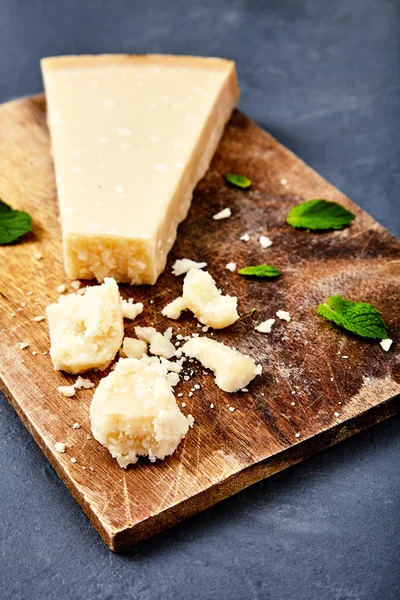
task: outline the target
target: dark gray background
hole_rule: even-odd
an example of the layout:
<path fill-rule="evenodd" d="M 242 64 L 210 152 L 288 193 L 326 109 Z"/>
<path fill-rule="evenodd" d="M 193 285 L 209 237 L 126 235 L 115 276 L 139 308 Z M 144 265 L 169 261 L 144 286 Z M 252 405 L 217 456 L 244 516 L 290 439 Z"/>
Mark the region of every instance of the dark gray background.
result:
<path fill-rule="evenodd" d="M 393 418 L 320 455 L 247 490 L 187 522 L 137 546 L 130 553 L 120 556 L 111 554 L 95 532 L 4 398 L 0 398 L 0 435 L 1 595 L 3 599 L 111 600 L 196 599 L 265 600 L 387 600 L 400 598 L 399 418 Z M 400 233 L 399 191 L 400 43 L 400 3 L 387 0 L 328 0 L 286 1 L 215 0 L 211 2 L 185 2 L 181 0 L 113 1 L 53 0 L 0 0 L 0 101 L 42 90 L 38 59 L 51 54 L 115 52 L 162 52 L 213 55 L 235 58 L 242 90 L 241 108 L 396 234 Z"/>

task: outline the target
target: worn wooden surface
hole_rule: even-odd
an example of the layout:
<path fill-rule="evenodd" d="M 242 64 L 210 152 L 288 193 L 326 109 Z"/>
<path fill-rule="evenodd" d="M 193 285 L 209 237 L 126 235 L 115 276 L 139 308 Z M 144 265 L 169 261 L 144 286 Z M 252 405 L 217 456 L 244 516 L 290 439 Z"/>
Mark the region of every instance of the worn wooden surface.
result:
<path fill-rule="evenodd" d="M 399 329 L 400 243 L 384 228 L 238 111 L 234 114 L 207 175 L 197 187 L 188 219 L 182 224 L 166 270 L 155 287 L 120 287 L 123 295 L 145 303 L 145 312 L 125 329 L 132 334 L 134 325 L 154 323 L 160 330 L 172 325 L 175 333 L 187 334 L 199 331 L 193 318 L 186 314 L 176 323 L 161 317 L 161 307 L 180 294 L 183 279 L 170 275 L 173 260 L 183 257 L 206 262 L 223 291 L 238 295 L 241 318 L 234 326 L 214 333 L 214 337 L 254 356 L 263 365 L 263 374 L 249 386 L 249 393 L 225 394 L 196 365 L 194 378 L 177 386 L 187 405 L 182 411 L 195 417 L 195 425 L 172 458 L 150 465 L 145 459 L 125 472 L 91 436 L 88 411 L 93 390 L 81 390 L 71 399 L 58 394 L 56 386 L 74 382 L 74 377 L 53 371 L 47 351 L 49 346 L 46 321 L 36 322 L 34 316 L 44 315 L 45 305 L 57 299 L 57 285 L 67 282 L 62 268 L 60 231 L 57 215 L 56 194 L 43 97 L 39 95 L 0 106 L 0 196 L 14 207 L 28 210 L 34 218 L 34 231 L 21 243 L 0 248 L 0 377 L 3 391 L 78 502 L 111 549 L 119 551 L 182 520 L 253 483 L 303 459 L 399 411 L 400 373 L 396 340 L 388 354 L 377 343 L 359 340 L 316 316 L 316 305 L 337 292 L 351 299 L 370 301 L 383 313 L 391 337 L 397 340 Z M 337 232 L 315 234 L 294 230 L 285 224 L 285 216 L 292 205 L 318 196 L 340 202 L 358 215 L 350 228 Z M 278 281 L 264 282 L 244 279 L 224 267 L 233 260 L 240 266 L 268 261 L 285 273 Z M 274 316 L 278 308 L 290 311 L 291 323 L 277 322 L 270 335 L 254 332 L 254 324 Z M 250 192 L 227 187 L 221 175 L 227 172 L 243 172 L 254 181 Z M 211 216 L 228 205 L 233 217 L 215 222 Z M 258 243 L 259 234 L 268 234 L 274 245 L 264 251 Z M 53 450 L 56 440 L 67 443 L 67 452 L 61 455 Z M 202 386 L 189 398 L 188 393 L 195 382 Z M 247 244 L 239 239 L 246 231 L 252 238 Z M 97 384 L 101 375 L 92 372 L 89 377 Z M 30 347 L 19 351 L 19 342 L 28 342 Z M 82 425 L 78 430 L 71 427 L 76 421 Z"/>

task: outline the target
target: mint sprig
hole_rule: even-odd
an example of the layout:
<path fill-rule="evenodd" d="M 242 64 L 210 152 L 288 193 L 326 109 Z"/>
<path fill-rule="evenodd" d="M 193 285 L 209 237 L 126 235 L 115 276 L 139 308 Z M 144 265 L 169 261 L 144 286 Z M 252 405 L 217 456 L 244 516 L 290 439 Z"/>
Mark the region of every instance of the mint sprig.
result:
<path fill-rule="evenodd" d="M 24 211 L 14 210 L 8 205 L 0 199 L 0 245 L 10 244 L 32 230 L 32 220 L 29 214 Z"/>
<path fill-rule="evenodd" d="M 361 337 L 377 339 L 386 339 L 388 336 L 385 323 L 379 311 L 370 304 L 363 302 L 355 302 L 345 299 L 340 295 L 335 295 L 329 297 L 325 304 L 318 305 L 317 313 L 321 316 L 341 327 Z"/>
<path fill-rule="evenodd" d="M 313 230 L 328 230 L 330 229 L 339 230 L 350 224 L 355 217 L 355 215 L 339 204 L 335 202 L 322 199 L 313 199 L 292 208 L 287 216 L 287 223 L 295 228 L 303 228 Z"/>
<path fill-rule="evenodd" d="M 225 174 L 225 178 L 227 182 L 235 186 L 240 188 L 245 189 L 249 188 L 252 184 L 251 180 L 245 176 L 240 174 Z"/>
<path fill-rule="evenodd" d="M 238 271 L 239 274 L 245 276 L 250 276 L 262 278 L 266 278 L 277 277 L 281 275 L 281 271 L 271 265 L 265 264 L 262 264 L 254 266 L 248 266 L 244 267 Z"/>

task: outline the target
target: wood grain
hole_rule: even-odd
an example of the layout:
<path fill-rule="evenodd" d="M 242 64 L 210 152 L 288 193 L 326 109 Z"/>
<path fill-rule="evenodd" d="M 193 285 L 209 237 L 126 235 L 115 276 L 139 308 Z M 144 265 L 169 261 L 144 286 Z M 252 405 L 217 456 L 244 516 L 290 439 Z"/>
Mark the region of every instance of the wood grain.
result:
<path fill-rule="evenodd" d="M 171 276 L 171 265 L 176 258 L 186 257 L 206 262 L 223 291 L 238 295 L 241 318 L 235 325 L 215 333 L 213 337 L 254 356 L 263 366 L 263 375 L 251 383 L 249 393 L 223 394 L 194 362 L 195 377 L 177 387 L 187 405 L 182 411 L 194 415 L 195 425 L 172 458 L 150 465 L 145 459 L 125 472 L 91 436 L 88 413 L 93 390 L 80 390 L 73 399 L 59 395 L 56 386 L 72 383 L 76 378 L 54 371 L 47 353 L 49 345 L 46 321 L 34 322 L 33 317 L 44 314 L 45 306 L 58 298 L 57 285 L 67 282 L 62 268 L 61 245 L 54 178 L 42 95 L 5 104 L 0 109 L 0 196 L 13 207 L 27 209 L 34 217 L 34 231 L 20 243 L 0 248 L 0 372 L 4 393 L 110 549 L 119 551 L 204 509 L 251 484 L 297 462 L 399 411 L 400 373 L 396 341 L 388 354 L 375 342 L 362 341 L 316 316 L 316 305 L 334 293 L 373 303 L 383 313 L 391 338 L 399 338 L 400 244 L 390 233 L 241 113 L 234 113 L 208 173 L 196 189 L 190 214 L 181 227 L 166 270 L 155 287 L 120 287 L 123 295 L 145 303 L 145 311 L 125 332 L 132 335 L 134 325 L 154 323 L 161 330 L 171 325 L 183 335 L 199 331 L 193 318 L 187 315 L 174 324 L 160 315 L 164 305 L 181 293 L 182 278 Z M 294 230 L 285 224 L 285 216 L 292 205 L 316 196 L 338 201 L 358 215 L 353 224 L 343 231 L 315 234 Z M 271 282 L 250 281 L 228 271 L 224 266 L 233 260 L 240 266 L 268 261 L 284 272 L 282 279 Z M 291 312 L 291 323 L 277 322 L 269 336 L 253 331 L 256 323 L 274 316 L 278 308 Z M 242 172 L 254 181 L 250 191 L 235 190 L 224 183 L 222 173 Z M 233 217 L 224 221 L 213 221 L 212 215 L 229 205 Z M 257 238 L 265 232 L 273 241 L 273 247 L 263 251 Z M 60 440 L 67 444 L 66 454 L 55 453 L 53 444 Z M 202 387 L 189 398 L 188 393 L 195 382 Z M 248 244 L 239 239 L 246 231 L 252 236 Z M 91 373 L 90 378 L 97 384 L 103 374 Z M 19 351 L 18 342 L 28 342 L 30 347 Z M 71 427 L 76 421 L 82 426 L 78 430 Z M 42 253 L 42 260 L 37 260 L 34 253 Z"/>

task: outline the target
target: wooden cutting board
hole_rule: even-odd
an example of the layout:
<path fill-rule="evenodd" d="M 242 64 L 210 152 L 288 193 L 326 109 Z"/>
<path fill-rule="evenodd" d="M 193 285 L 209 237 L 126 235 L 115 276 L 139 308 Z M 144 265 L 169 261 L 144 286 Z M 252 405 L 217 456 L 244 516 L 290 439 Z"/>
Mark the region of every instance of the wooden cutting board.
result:
<path fill-rule="evenodd" d="M 208 263 L 209 270 L 224 291 L 238 296 L 241 319 L 228 329 L 216 332 L 213 337 L 252 355 L 263 367 L 263 374 L 250 384 L 248 393 L 225 394 L 215 386 L 213 378 L 193 363 L 195 374 L 192 380 L 176 386 L 187 406 L 181 410 L 194 416 L 195 424 L 172 457 L 152 465 L 146 459 L 124 471 L 91 436 L 88 413 L 93 390 L 81 390 L 71 399 L 58 394 L 56 386 L 72 383 L 76 378 L 52 370 L 46 321 L 34 321 L 57 296 L 56 286 L 67 282 L 62 267 L 60 229 L 57 216 L 56 193 L 43 95 L 8 103 L 0 107 L 0 196 L 13 207 L 25 209 L 34 217 L 34 231 L 21 243 L 0 248 L 0 372 L 3 391 L 58 473 L 109 547 L 117 552 L 204 509 L 259 480 L 269 476 L 399 411 L 400 373 L 396 340 L 387 354 L 377 342 L 364 341 L 346 333 L 316 315 L 316 306 L 337 292 L 353 300 L 371 301 L 383 314 L 391 338 L 399 339 L 400 243 L 390 233 L 240 112 L 235 112 L 207 174 L 196 189 L 190 214 L 181 227 L 166 270 L 154 287 L 120 286 L 123 295 L 145 303 L 145 312 L 125 329 L 131 335 L 135 325 L 153 325 L 162 330 L 170 326 L 184 335 L 199 331 L 193 318 L 187 315 L 175 323 L 160 316 L 162 307 L 181 293 L 182 279 L 171 275 L 171 264 L 181 256 Z M 338 201 L 358 215 L 351 227 L 342 231 L 318 234 L 295 230 L 285 224 L 286 213 L 293 205 L 316 196 Z M 233 260 L 240 266 L 268 261 L 285 273 L 279 280 L 266 282 L 244 279 L 224 267 Z M 291 323 L 277 321 L 270 335 L 257 333 L 253 327 L 281 309 L 291 312 Z M 227 187 L 222 173 L 243 172 L 254 181 L 250 192 Z M 226 206 L 232 209 L 232 218 L 215 222 L 211 216 Z M 274 244 L 264 251 L 258 243 L 258 236 L 266 232 Z M 56 441 L 67 443 L 67 452 L 61 455 L 53 449 Z M 90 378 L 96 385 L 103 374 L 90 373 Z M 247 244 L 239 239 L 246 231 L 252 238 Z M 29 342 L 29 347 L 20 351 L 19 342 Z M 188 397 L 195 382 L 202 386 Z M 82 427 L 73 430 L 75 421 Z"/>

